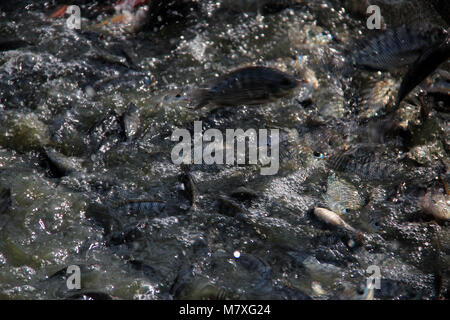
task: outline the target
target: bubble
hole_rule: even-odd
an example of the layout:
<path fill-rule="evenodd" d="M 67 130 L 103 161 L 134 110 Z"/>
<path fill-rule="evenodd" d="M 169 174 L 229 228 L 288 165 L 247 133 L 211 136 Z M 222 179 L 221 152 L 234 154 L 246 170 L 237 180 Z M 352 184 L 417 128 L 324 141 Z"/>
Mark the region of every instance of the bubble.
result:
<path fill-rule="evenodd" d="M 241 253 L 240 252 L 236 250 L 236 252 L 235 250 L 233 254 L 236 259 L 240 257 Z"/>

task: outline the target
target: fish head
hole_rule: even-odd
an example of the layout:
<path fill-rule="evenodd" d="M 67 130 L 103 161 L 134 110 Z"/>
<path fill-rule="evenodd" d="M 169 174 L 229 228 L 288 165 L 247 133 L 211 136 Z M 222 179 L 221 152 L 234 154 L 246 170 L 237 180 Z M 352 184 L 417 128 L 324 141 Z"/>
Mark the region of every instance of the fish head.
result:
<path fill-rule="evenodd" d="M 302 82 L 293 77 L 289 75 L 282 75 L 279 79 L 276 87 L 279 91 L 279 95 L 282 96 L 287 94 L 291 92 L 298 86 L 302 83 Z"/>

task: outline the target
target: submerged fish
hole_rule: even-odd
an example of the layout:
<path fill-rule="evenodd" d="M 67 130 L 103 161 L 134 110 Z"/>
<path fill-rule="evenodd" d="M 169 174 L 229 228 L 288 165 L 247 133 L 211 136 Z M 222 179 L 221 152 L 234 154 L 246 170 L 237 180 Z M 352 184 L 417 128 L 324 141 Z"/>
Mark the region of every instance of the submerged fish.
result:
<path fill-rule="evenodd" d="M 346 213 L 348 209 L 352 210 L 356 210 L 362 207 L 364 203 L 362 196 L 358 192 L 357 188 L 350 183 L 340 178 L 336 174 L 332 174 L 328 177 L 327 186 L 327 192 L 324 197 L 327 202 L 328 206 L 334 211 L 340 214 L 342 213 Z"/>
<path fill-rule="evenodd" d="M 424 196 L 419 199 L 419 203 L 423 211 L 428 214 L 432 215 L 435 219 L 439 220 L 446 221 L 450 220 L 450 196 L 438 193 L 434 194 L 427 192 Z"/>
<path fill-rule="evenodd" d="M 151 214 L 155 213 L 160 214 L 165 209 L 166 205 L 164 202 L 150 199 L 151 200 L 141 199 L 130 199 L 125 201 L 124 205 L 127 210 L 131 212 L 140 213 L 144 213 Z"/>
<path fill-rule="evenodd" d="M 409 69 L 403 78 L 398 92 L 395 106 L 398 107 L 400 103 L 408 94 L 412 90 L 434 71 L 442 63 L 446 61 L 450 58 L 450 36 L 446 41 L 430 48 L 419 57 Z"/>
<path fill-rule="evenodd" d="M 125 112 L 122 116 L 121 121 L 127 141 L 131 141 L 138 131 L 140 126 L 139 111 L 137 107 L 132 103 L 130 103 L 130 104 Z"/>
<path fill-rule="evenodd" d="M 339 215 L 327 209 L 323 208 L 316 207 L 313 212 L 315 216 L 324 222 L 334 226 L 343 228 L 345 230 L 350 232 L 354 234 L 359 238 L 357 239 L 362 239 L 362 236 L 360 232 L 346 223 L 343 219 L 339 217 Z"/>
<path fill-rule="evenodd" d="M 0 38 L 0 52 L 5 51 L 14 50 L 30 45 L 30 43 L 26 41 L 19 39 L 1 40 Z"/>
<path fill-rule="evenodd" d="M 276 69 L 267 67 L 257 66 L 251 66 L 238 69 L 217 79 L 209 89 L 199 89 L 196 93 L 194 99 L 196 102 L 196 109 L 200 108 L 210 103 L 222 106 L 234 106 L 244 104 L 254 105 L 273 101 L 277 99 L 288 95 L 298 86 L 301 81 L 297 80 L 292 76 Z"/>
<path fill-rule="evenodd" d="M 2 189 L 1 185 L 0 188 L 0 214 L 5 213 L 11 205 L 12 201 L 11 200 L 11 189 Z"/>
<path fill-rule="evenodd" d="M 396 83 L 391 79 L 387 79 L 383 80 L 374 82 L 376 83 L 369 82 L 369 86 L 362 89 L 361 92 L 360 97 L 358 100 L 358 114 L 363 118 L 370 118 L 378 115 L 392 100 L 392 93 L 396 87 Z"/>
<path fill-rule="evenodd" d="M 444 42 L 446 38 L 446 31 L 440 27 L 427 28 L 423 27 L 417 27 L 411 28 L 402 26 L 397 28 L 390 29 L 364 41 L 361 49 L 354 53 L 352 59 L 354 65 L 361 68 L 376 71 L 391 71 L 412 64 L 425 51 L 429 48 L 437 44 Z"/>
<path fill-rule="evenodd" d="M 339 172 L 350 174 L 355 174 L 364 180 L 378 180 L 391 179 L 402 172 L 402 168 L 389 157 L 392 155 L 387 155 L 377 150 L 376 145 L 370 144 L 360 144 L 354 146 L 349 149 L 343 151 L 339 151 L 329 157 L 327 164 L 329 167 Z"/>
<path fill-rule="evenodd" d="M 51 148 L 44 148 L 46 158 L 48 159 L 48 165 L 51 175 L 55 177 L 60 177 L 68 175 L 74 172 L 82 170 L 83 161 L 81 158 L 73 157 L 68 157 L 63 154 L 58 152 Z"/>

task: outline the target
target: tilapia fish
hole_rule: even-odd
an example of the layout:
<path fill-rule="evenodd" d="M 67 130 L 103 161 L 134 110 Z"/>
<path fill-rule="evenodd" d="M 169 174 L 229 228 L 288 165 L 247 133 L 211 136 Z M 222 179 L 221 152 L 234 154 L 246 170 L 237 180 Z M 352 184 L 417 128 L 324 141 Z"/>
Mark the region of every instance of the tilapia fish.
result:
<path fill-rule="evenodd" d="M 354 53 L 352 57 L 353 64 L 357 67 L 374 71 L 391 71 L 412 64 L 422 54 L 429 48 L 445 41 L 447 34 L 443 28 L 439 27 L 406 27 L 402 26 L 384 31 L 374 37 L 361 41 L 361 48 Z"/>
<path fill-rule="evenodd" d="M 350 174 L 355 174 L 362 179 L 367 181 L 392 179 L 401 173 L 401 166 L 392 160 L 389 155 L 378 151 L 374 145 L 370 144 L 359 144 L 347 150 L 342 151 L 338 151 L 330 156 L 326 164 L 331 168 L 339 172 Z"/>
<path fill-rule="evenodd" d="M 361 232 L 352 227 L 348 224 L 341 218 L 340 219 L 339 215 L 327 209 L 323 208 L 316 207 L 313 211 L 314 215 L 319 219 L 326 223 L 334 226 L 343 228 L 345 230 L 350 232 L 354 234 L 358 237 L 359 240 L 362 240 L 362 236 Z"/>
<path fill-rule="evenodd" d="M 196 109 L 200 108 L 210 103 L 222 106 L 233 106 L 245 104 L 251 105 L 264 103 L 273 101 L 289 94 L 298 86 L 301 81 L 297 80 L 292 76 L 273 68 L 258 66 L 251 66 L 238 69 L 217 79 L 209 89 L 199 89 L 195 94 Z"/>

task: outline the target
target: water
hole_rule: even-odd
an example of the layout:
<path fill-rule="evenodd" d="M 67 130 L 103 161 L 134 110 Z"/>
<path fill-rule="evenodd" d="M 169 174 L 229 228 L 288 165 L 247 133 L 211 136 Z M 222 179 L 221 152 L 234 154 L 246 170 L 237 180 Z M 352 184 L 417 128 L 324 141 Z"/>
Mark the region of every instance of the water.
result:
<path fill-rule="evenodd" d="M 371 264 L 381 268 L 381 289 L 373 291 L 375 299 L 448 299 L 449 221 L 436 222 L 424 214 L 419 201 L 428 189 L 444 194 L 442 181 L 448 183 L 448 107 L 432 108 L 427 117 L 412 94 L 396 115 L 401 128 L 385 137 L 382 144 L 369 140 L 367 120 L 385 112 L 403 74 L 359 71 L 354 74 L 344 65 L 353 41 L 374 32 L 367 29 L 354 1 L 195 1 L 186 20 L 161 13 L 135 33 L 112 23 L 100 25 L 115 14 L 106 8 L 108 0 L 95 4 L 90 12 L 82 5 L 82 30 L 68 30 L 64 18 L 47 17 L 57 9 L 51 2 L 21 1 L 0 3 L 0 39 L 20 39 L 19 48 L 0 52 L 0 299 L 65 299 L 80 293 L 102 293 L 117 299 L 182 299 L 182 298 L 305 299 L 360 299 L 359 289 L 369 275 L 366 271 Z M 280 128 L 280 169 L 276 176 L 260 176 L 260 165 L 174 165 L 169 154 L 175 143 L 169 140 L 174 129 L 185 128 L 192 132 L 194 120 L 202 120 L 204 128 Z M 248 63 L 275 67 L 295 76 L 307 76 L 308 82 L 291 96 L 262 106 L 240 106 L 194 111 L 188 106 L 192 89 Z M 448 27 L 429 1 L 372 1 L 380 5 L 387 28 L 401 17 L 398 23 L 416 23 L 417 21 Z M 334 208 L 348 224 L 365 234 L 364 245 L 359 245 L 348 235 L 317 220 L 311 213 L 314 207 Z M 81 291 L 72 291 L 66 285 L 66 268 L 71 265 L 81 266 Z M 329 165 L 335 155 L 351 154 L 352 163 L 341 163 L 338 170 Z M 368 89 L 383 80 L 390 89 Z M 124 121 L 131 103 L 137 107 Z M 430 95 L 429 104 L 440 102 Z"/>

